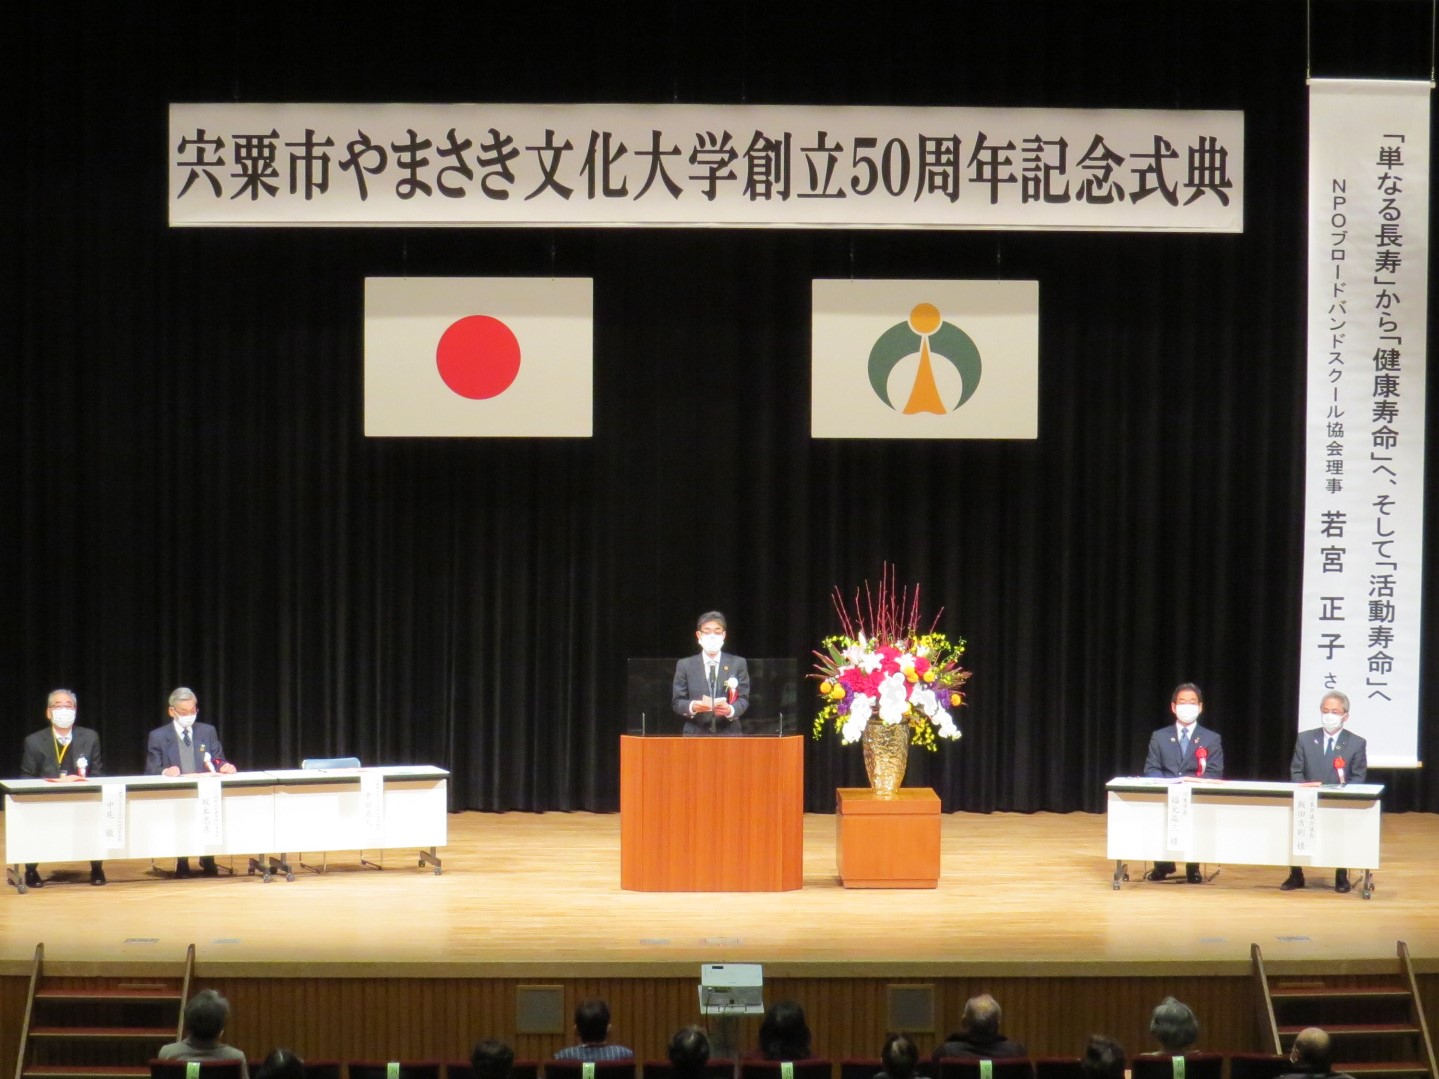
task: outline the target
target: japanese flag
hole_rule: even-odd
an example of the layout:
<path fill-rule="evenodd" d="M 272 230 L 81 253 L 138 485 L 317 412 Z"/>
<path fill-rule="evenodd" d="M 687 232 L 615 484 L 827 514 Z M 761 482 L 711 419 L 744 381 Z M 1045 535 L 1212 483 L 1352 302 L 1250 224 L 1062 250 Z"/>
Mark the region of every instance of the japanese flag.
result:
<path fill-rule="evenodd" d="M 367 278 L 365 282 L 365 436 L 498 437 L 591 437 L 592 429 L 593 367 L 593 291 L 591 278 Z"/>

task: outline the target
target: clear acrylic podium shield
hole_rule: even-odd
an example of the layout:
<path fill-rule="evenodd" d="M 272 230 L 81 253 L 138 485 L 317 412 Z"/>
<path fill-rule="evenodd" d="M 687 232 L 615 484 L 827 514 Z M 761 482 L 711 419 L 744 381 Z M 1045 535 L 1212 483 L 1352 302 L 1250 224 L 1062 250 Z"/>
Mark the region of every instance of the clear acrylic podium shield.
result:
<path fill-rule="evenodd" d="M 751 683 L 750 706 L 739 722 L 746 736 L 779 736 L 799 733 L 799 674 L 797 661 L 792 658 L 746 658 Z M 672 736 L 682 734 L 685 720 L 672 709 L 672 690 L 677 658 L 631 658 L 627 660 L 626 734 L 646 736 Z"/>

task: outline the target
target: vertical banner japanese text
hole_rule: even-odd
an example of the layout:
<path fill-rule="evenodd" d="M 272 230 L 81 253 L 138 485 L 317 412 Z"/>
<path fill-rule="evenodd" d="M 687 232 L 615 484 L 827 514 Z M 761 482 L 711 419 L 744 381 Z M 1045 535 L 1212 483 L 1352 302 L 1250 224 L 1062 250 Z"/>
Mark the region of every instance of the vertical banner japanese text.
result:
<path fill-rule="evenodd" d="M 1417 765 L 1424 470 L 1429 176 L 1429 83 L 1314 79 L 1310 86 L 1306 459 L 1299 729 L 1313 727 L 1322 693 L 1335 688 L 1350 695 L 1352 726 L 1368 739 L 1370 765 L 1400 767 Z"/>

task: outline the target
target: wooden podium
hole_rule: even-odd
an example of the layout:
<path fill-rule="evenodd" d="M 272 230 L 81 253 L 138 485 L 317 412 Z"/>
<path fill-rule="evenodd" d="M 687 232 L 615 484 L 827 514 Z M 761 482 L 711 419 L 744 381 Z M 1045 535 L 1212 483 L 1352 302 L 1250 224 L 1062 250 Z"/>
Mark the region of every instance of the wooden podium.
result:
<path fill-rule="evenodd" d="M 839 874 L 844 887 L 867 888 L 937 888 L 940 872 L 940 799 L 931 788 L 901 788 L 893 798 L 879 798 L 868 788 L 837 788 L 838 856 Z"/>
<path fill-rule="evenodd" d="M 621 888 L 639 891 L 776 891 L 800 889 L 803 882 L 803 737 L 645 737 L 621 736 Z"/>

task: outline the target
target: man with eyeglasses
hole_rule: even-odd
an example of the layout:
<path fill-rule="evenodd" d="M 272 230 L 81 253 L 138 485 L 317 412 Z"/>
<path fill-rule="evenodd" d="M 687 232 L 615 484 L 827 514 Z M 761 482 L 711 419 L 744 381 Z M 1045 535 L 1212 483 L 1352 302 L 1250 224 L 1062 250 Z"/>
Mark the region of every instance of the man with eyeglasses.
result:
<path fill-rule="evenodd" d="M 1349 717 L 1349 697 L 1344 693 L 1335 689 L 1323 696 L 1320 706 L 1321 727 L 1299 733 L 1290 767 L 1292 782 L 1310 786 L 1364 783 L 1367 773 L 1366 739 L 1343 728 Z M 1279 888 L 1286 891 L 1304 888 L 1306 883 L 1302 867 L 1294 866 Z M 1347 894 L 1352 888 L 1346 867 L 1335 871 L 1335 891 Z"/>
<path fill-rule="evenodd" d="M 20 774 L 26 777 L 69 783 L 82 782 L 102 774 L 100 742 L 97 731 L 75 725 L 78 698 L 72 690 L 55 688 L 47 697 L 46 716 L 50 726 L 25 737 Z M 39 889 L 45 885 L 36 864 L 26 864 L 25 881 L 27 888 Z M 90 884 L 98 886 L 106 884 L 102 861 L 94 859 L 91 864 Z"/>
<path fill-rule="evenodd" d="M 726 618 L 720 611 L 707 611 L 697 620 L 695 634 L 700 647 L 700 653 L 682 659 L 677 663 L 672 688 L 672 705 L 674 712 L 685 718 L 683 736 L 738 736 L 744 734 L 738 718 L 748 709 L 750 685 L 746 659 L 723 650 L 727 629 Z"/>

